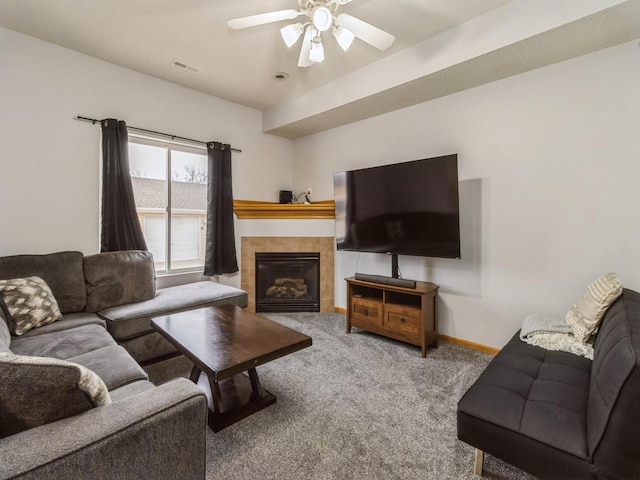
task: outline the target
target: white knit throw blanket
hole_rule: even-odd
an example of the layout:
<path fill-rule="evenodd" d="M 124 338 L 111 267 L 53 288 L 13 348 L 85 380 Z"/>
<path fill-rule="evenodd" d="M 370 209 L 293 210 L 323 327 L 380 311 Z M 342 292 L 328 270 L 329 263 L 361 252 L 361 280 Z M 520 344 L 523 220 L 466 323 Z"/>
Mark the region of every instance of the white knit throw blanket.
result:
<path fill-rule="evenodd" d="M 591 345 L 582 343 L 574 337 L 571 326 L 567 324 L 564 319 L 551 318 L 537 314 L 526 316 L 523 321 L 520 335 L 520 339 L 525 342 L 549 350 L 562 351 L 578 355 L 593 360 L 593 348 Z"/>

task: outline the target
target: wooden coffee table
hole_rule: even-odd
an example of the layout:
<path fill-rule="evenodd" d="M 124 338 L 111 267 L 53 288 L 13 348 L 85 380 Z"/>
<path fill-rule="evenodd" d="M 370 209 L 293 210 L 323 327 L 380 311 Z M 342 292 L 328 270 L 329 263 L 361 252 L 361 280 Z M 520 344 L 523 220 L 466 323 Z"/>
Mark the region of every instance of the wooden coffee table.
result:
<path fill-rule="evenodd" d="M 231 304 L 209 307 L 153 318 L 150 325 L 195 364 L 189 378 L 204 390 L 209 400 L 208 424 L 216 432 L 276 402 L 276 397 L 261 387 L 256 367 L 312 345 L 312 339 L 308 336 Z"/>

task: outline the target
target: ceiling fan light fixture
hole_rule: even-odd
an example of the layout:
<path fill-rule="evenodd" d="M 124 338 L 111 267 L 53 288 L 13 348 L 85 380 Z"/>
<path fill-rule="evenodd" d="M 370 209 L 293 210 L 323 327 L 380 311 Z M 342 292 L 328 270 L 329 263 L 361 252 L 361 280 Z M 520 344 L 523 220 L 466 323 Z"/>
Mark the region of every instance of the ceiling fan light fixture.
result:
<path fill-rule="evenodd" d="M 331 26 L 333 22 L 333 16 L 330 10 L 326 7 L 322 6 L 317 6 L 319 7 L 314 8 L 312 14 L 312 22 L 315 29 L 321 32 L 328 30 Z"/>
<path fill-rule="evenodd" d="M 323 61 L 325 57 L 324 48 L 321 37 L 323 32 L 330 30 L 336 41 L 344 51 L 348 50 L 356 38 L 380 50 L 386 50 L 396 41 L 394 36 L 364 21 L 345 13 L 337 13 L 338 8 L 351 2 L 353 0 L 298 0 L 298 10 L 292 9 L 275 11 L 227 20 L 228 27 L 237 30 L 287 20 L 291 20 L 295 22 L 280 29 L 281 35 L 287 47 L 291 48 L 303 36 L 298 59 L 298 67 L 306 68 Z M 304 16 L 308 19 L 300 22 L 295 19 L 300 16 Z"/>
<path fill-rule="evenodd" d="M 311 48 L 309 54 L 309 59 L 314 63 L 321 63 L 324 59 L 324 50 L 322 42 L 320 36 L 316 36 L 311 43 Z"/>
<path fill-rule="evenodd" d="M 298 63 L 298 67 L 306 68 L 315 64 L 310 60 L 310 52 L 312 41 L 312 28 L 309 24 L 305 30 L 301 48 L 300 51 Z"/>
<path fill-rule="evenodd" d="M 333 29 L 333 34 L 339 46 L 346 52 L 350 47 L 354 40 L 355 36 L 351 31 L 345 28 L 339 26 Z"/>
<path fill-rule="evenodd" d="M 301 36 L 303 31 L 303 27 L 301 23 L 297 23 L 295 24 L 291 24 L 284 27 L 280 30 L 283 39 L 285 43 L 289 48 L 295 44 Z"/>

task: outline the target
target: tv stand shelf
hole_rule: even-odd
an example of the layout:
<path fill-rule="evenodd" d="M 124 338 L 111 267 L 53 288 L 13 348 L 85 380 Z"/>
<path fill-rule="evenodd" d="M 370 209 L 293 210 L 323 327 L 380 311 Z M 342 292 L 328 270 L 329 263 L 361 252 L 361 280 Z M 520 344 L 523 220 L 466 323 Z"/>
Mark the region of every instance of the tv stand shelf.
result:
<path fill-rule="evenodd" d="M 429 282 L 416 282 L 416 288 L 409 288 L 359 280 L 352 277 L 346 279 L 347 287 L 347 311 L 346 332 L 350 334 L 352 326 L 371 332 L 421 347 L 422 358 L 426 358 L 427 346 L 432 344 L 437 348 L 437 296 L 438 286 Z"/>

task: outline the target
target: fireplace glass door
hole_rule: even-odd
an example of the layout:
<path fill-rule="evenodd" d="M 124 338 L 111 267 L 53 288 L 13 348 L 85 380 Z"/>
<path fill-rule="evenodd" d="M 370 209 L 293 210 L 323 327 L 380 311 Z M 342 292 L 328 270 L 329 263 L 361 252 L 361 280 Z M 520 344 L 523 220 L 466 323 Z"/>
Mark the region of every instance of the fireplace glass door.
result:
<path fill-rule="evenodd" d="M 297 253 L 255 253 L 256 269 L 256 312 L 320 312 L 320 253 Z"/>

